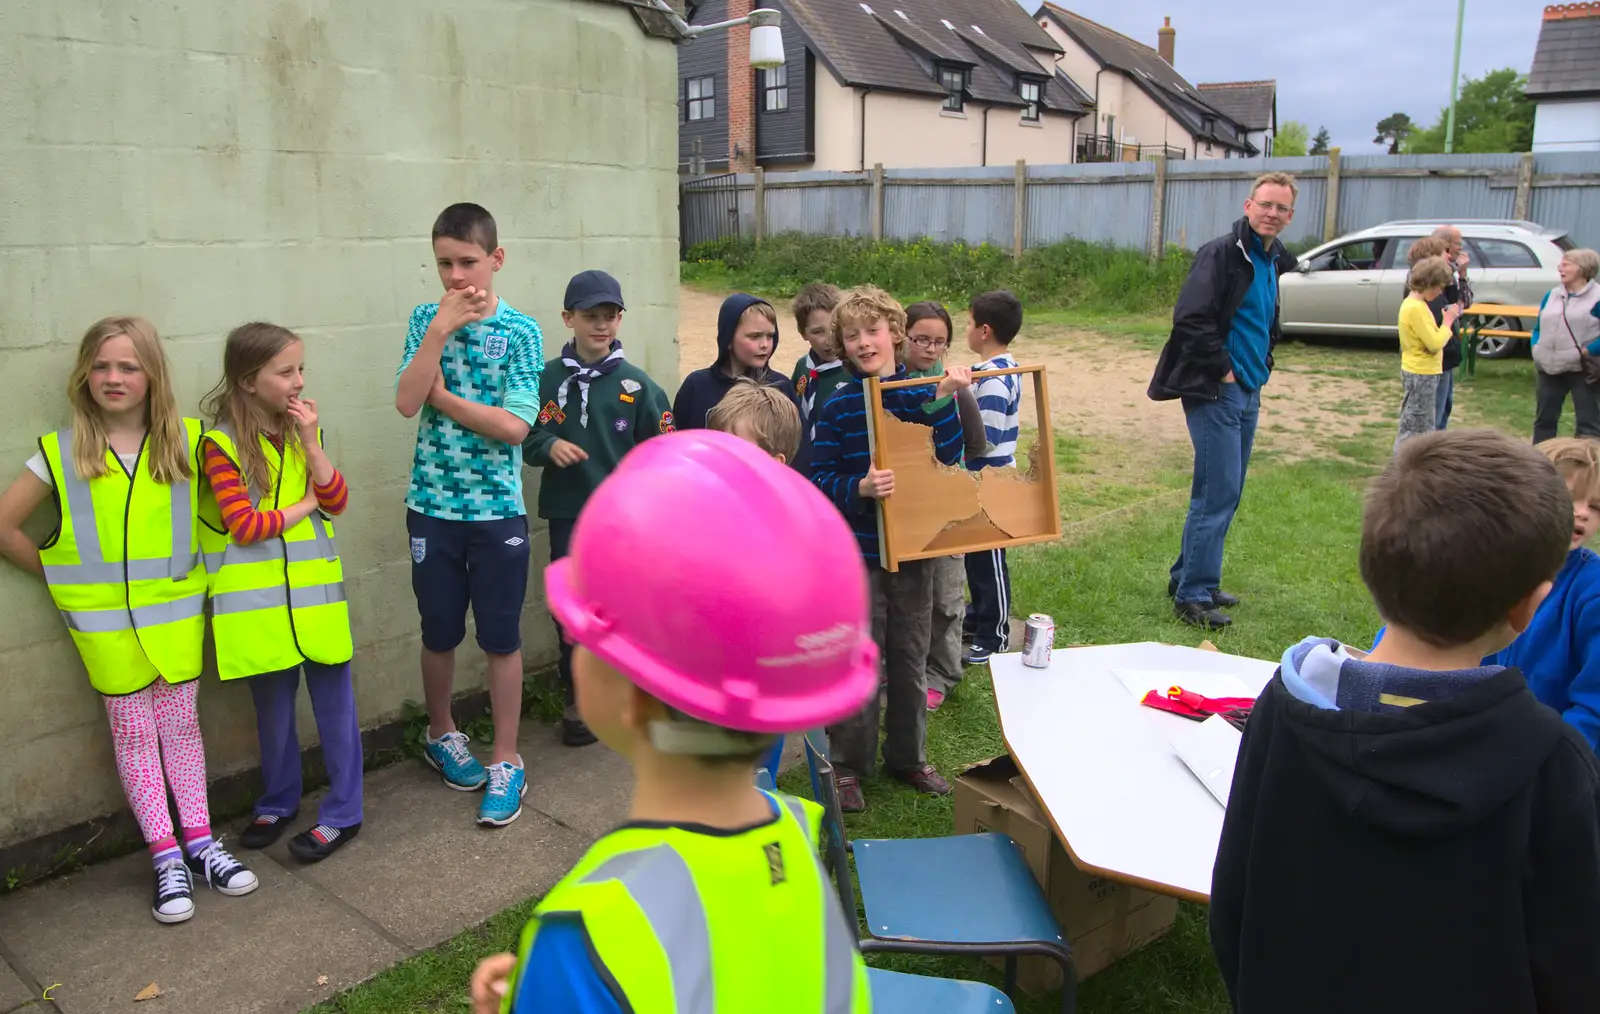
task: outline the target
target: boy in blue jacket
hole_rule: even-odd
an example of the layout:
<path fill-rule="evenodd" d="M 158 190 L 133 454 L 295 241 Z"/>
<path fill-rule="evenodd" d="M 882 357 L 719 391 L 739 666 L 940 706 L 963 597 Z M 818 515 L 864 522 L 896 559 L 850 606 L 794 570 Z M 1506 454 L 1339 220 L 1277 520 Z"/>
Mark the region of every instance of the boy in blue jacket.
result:
<path fill-rule="evenodd" d="M 903 562 L 895 573 L 880 566 L 877 500 L 893 495 L 896 478 L 891 470 L 875 468 L 869 444 L 864 379 L 872 375 L 886 381 L 905 379 L 906 311 L 887 293 L 869 285 L 851 291 L 835 310 L 833 321 L 834 352 L 847 363 L 852 382 L 838 388 L 817 412 L 810 473 L 812 482 L 838 507 L 854 533 L 868 574 L 873 607 L 873 634 L 883 660 L 888 701 L 882 755 L 891 776 L 926 794 L 949 794 L 951 786 L 925 757 L 926 695 L 925 668 L 930 643 L 933 602 L 931 560 Z M 952 365 L 938 383 L 883 391 L 884 410 L 901 421 L 931 426 L 934 453 L 938 461 L 952 466 L 962 459 L 963 432 L 953 394 L 972 385 L 971 369 Z M 854 813 L 865 808 L 860 779 L 874 770 L 879 744 L 880 696 L 875 694 L 861 713 L 827 729 L 837 773 L 841 809 Z M 943 407 L 930 413 L 924 406 L 943 399 Z"/>
<path fill-rule="evenodd" d="M 1485 662 L 1520 668 L 1537 699 L 1554 709 L 1582 733 L 1592 747 L 1600 750 L 1600 556 L 1582 544 L 1600 528 L 1600 442 L 1584 438 L 1553 438 L 1536 446 L 1557 468 L 1572 494 L 1574 519 L 1569 553 L 1550 591 L 1528 627 L 1512 644 L 1489 658 Z"/>

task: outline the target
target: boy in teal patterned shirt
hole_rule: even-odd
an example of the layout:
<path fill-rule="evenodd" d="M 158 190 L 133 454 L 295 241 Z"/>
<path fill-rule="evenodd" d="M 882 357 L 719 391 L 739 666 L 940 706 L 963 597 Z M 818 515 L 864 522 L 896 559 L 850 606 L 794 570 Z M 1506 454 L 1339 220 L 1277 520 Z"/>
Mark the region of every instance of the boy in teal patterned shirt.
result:
<path fill-rule="evenodd" d="M 519 817 L 527 780 L 517 745 L 521 706 L 522 671 L 520 622 L 530 560 L 529 534 L 521 484 L 522 444 L 539 415 L 538 390 L 543 361 L 542 337 L 536 322 L 494 295 L 493 279 L 505 260 L 493 217 L 479 205 L 462 203 L 445 208 L 433 226 L 432 243 L 444 297 L 413 310 L 397 379 L 396 406 L 407 419 L 420 414 L 412 474 L 406 498 L 413 582 L 422 629 L 421 665 L 429 723 L 424 757 L 451 788 L 467 792 L 488 787 L 477 818 L 480 825 L 503 826 Z M 477 643 L 486 652 L 495 737 L 492 761 L 487 768 L 469 751 L 468 738 L 456 729 L 451 710 L 456 648 L 464 638 L 468 603 L 475 618 Z"/>

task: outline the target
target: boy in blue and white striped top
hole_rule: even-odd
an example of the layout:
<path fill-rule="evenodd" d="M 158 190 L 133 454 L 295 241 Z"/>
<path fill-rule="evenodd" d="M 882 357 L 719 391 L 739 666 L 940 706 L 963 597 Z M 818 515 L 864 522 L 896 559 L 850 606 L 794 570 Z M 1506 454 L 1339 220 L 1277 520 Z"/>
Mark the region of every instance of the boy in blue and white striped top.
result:
<path fill-rule="evenodd" d="M 963 661 L 968 665 L 986 664 L 993 652 L 1006 650 L 1009 641 L 1010 581 L 1005 549 L 966 554 L 965 561 L 970 598 L 965 625 L 971 644 Z M 985 431 L 984 454 L 967 459 L 968 470 L 1015 466 L 1022 386 L 1019 374 L 980 378 L 974 388 Z M 1023 316 L 1021 302 L 1010 291 L 998 290 L 977 295 L 969 304 L 968 349 L 985 358 L 973 371 L 1013 368 L 1018 365 L 1008 348 L 1020 330 Z"/>

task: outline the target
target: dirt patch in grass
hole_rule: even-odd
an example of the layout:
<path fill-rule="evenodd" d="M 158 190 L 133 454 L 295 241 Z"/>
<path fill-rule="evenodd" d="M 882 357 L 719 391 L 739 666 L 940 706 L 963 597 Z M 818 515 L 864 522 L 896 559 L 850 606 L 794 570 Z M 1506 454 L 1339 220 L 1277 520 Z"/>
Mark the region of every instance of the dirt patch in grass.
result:
<path fill-rule="evenodd" d="M 1152 402 L 1145 394 L 1159 351 L 1159 342 L 1143 337 L 1046 326 L 1025 327 L 1014 348 L 1021 363 L 1045 365 L 1053 428 L 1059 433 L 1129 447 L 1156 448 L 1189 442 L 1183 413 L 1177 402 Z M 1360 435 L 1365 425 L 1397 415 L 1398 386 L 1332 375 L 1294 362 L 1297 345 L 1280 346 L 1278 369 L 1264 391 L 1256 446 L 1290 460 L 1337 453 L 1335 445 Z M 723 296 L 686 287 L 680 289 L 679 346 L 681 376 L 710 364 L 715 358 L 716 318 Z M 773 366 L 786 374 L 806 347 L 795 333 L 787 302 L 779 302 L 780 346 Z M 1023 419 L 1033 419 L 1033 392 L 1030 384 L 1024 391 Z M 957 361 L 969 355 L 961 348 Z"/>

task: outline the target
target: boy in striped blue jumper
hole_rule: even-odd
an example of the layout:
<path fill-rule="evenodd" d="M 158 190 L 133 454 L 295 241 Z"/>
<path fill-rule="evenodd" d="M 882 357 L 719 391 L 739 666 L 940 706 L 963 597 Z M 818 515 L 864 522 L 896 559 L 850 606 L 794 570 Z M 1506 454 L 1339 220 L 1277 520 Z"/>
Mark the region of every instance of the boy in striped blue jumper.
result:
<path fill-rule="evenodd" d="M 888 694 L 882 759 L 890 775 L 923 793 L 943 795 L 951 788 L 925 756 L 926 706 L 925 665 L 930 644 L 933 598 L 931 561 L 904 562 L 895 573 L 880 567 L 877 501 L 894 493 L 894 473 L 874 468 L 869 446 L 864 378 L 905 379 L 906 314 L 898 302 L 878 288 L 867 286 L 850 291 L 835 310 L 832 326 L 833 352 L 846 362 L 851 381 L 837 389 L 816 411 L 811 480 L 839 509 L 855 534 L 869 577 L 873 607 L 873 633 L 883 661 Z M 901 421 L 932 427 L 933 452 L 940 462 L 953 465 L 962 459 L 963 432 L 952 394 L 971 385 L 971 370 L 953 365 L 936 384 L 883 391 L 884 410 Z M 861 714 L 827 729 L 842 809 L 858 813 L 865 805 L 859 778 L 874 771 L 879 737 L 880 695 L 875 694 Z M 942 398 L 946 404 L 931 413 L 923 407 Z"/>
<path fill-rule="evenodd" d="M 966 665 L 985 665 L 992 654 L 1008 648 L 1011 598 L 1008 563 L 1004 548 L 965 554 L 965 564 L 970 600 L 965 625 L 971 644 L 963 660 Z M 985 431 L 985 447 L 982 455 L 967 458 L 968 470 L 1015 466 L 1022 384 L 1018 373 L 980 379 L 975 388 Z M 1013 368 L 1018 365 L 1008 347 L 1020 330 L 1023 317 L 1022 304 L 1011 291 L 999 290 L 977 295 L 969 304 L 968 349 L 985 359 L 973 371 Z"/>

